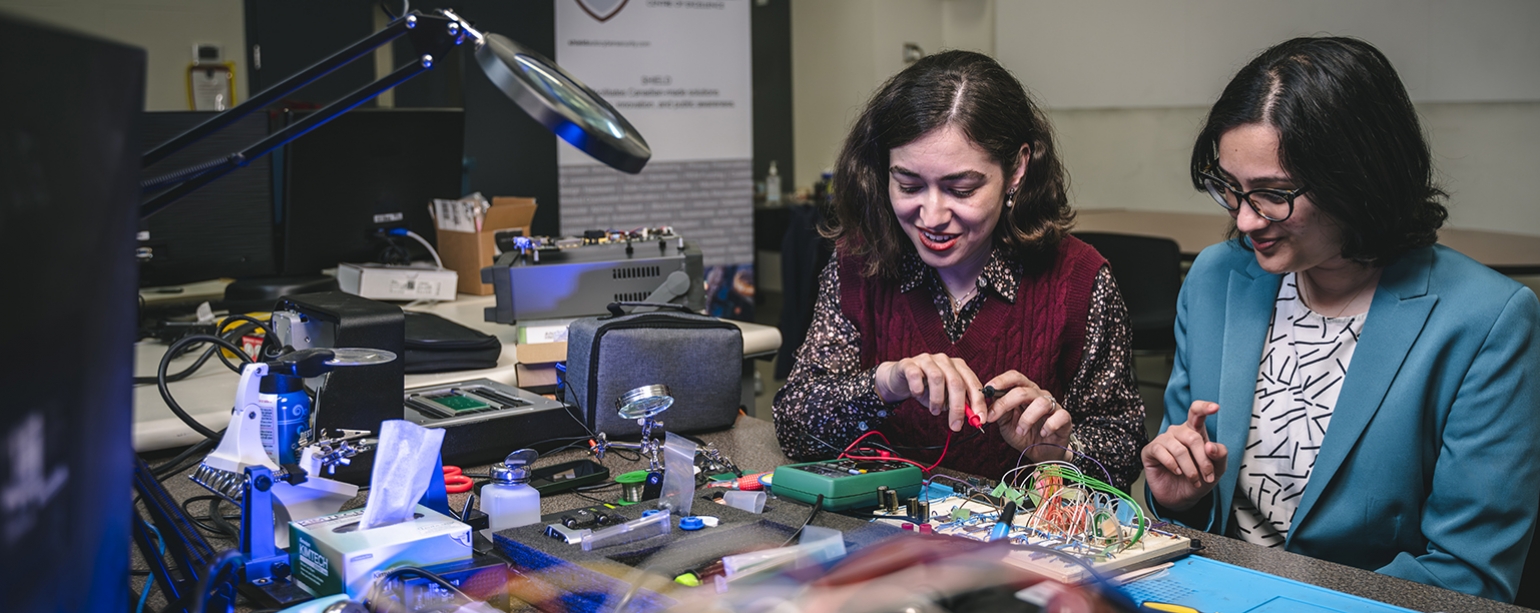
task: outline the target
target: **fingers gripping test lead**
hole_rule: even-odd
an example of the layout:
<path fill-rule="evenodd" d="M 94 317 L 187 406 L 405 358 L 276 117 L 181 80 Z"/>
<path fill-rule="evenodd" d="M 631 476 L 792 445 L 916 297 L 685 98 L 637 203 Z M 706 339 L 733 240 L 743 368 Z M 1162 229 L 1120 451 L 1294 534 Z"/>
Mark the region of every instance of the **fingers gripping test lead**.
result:
<path fill-rule="evenodd" d="M 975 412 L 973 410 L 970 405 L 965 404 L 964 409 L 966 419 L 969 426 L 977 428 L 980 432 L 984 432 L 983 422 L 979 415 Z"/>

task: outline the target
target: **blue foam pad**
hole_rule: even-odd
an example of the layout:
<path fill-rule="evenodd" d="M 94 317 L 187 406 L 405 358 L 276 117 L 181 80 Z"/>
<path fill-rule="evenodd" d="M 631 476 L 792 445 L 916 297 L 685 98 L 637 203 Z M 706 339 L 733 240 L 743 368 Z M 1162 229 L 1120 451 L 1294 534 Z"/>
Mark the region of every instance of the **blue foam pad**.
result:
<path fill-rule="evenodd" d="M 1411 610 L 1236 566 L 1197 556 L 1189 556 L 1176 562 L 1164 573 L 1123 586 L 1124 592 L 1137 603 L 1151 601 L 1183 605 L 1205 612 L 1252 613 L 1412 613 Z"/>

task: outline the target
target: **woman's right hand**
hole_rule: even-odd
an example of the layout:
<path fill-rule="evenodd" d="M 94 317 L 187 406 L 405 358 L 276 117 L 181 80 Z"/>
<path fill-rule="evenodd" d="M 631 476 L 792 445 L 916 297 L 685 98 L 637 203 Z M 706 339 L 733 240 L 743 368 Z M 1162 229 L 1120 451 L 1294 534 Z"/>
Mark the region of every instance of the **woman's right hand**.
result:
<path fill-rule="evenodd" d="M 973 408 L 982 419 L 986 405 L 982 391 L 983 387 L 976 375 L 962 359 L 938 353 L 920 355 L 893 362 L 885 362 L 876 367 L 875 384 L 877 395 L 885 402 L 897 402 L 913 397 L 934 415 L 947 412 L 950 430 L 959 432 L 966 423 L 965 407 Z"/>
<path fill-rule="evenodd" d="M 1150 442 L 1140 453 L 1147 483 L 1156 501 L 1174 511 L 1182 511 L 1192 507 L 1212 490 L 1224 473 L 1228 454 L 1226 446 L 1209 441 L 1204 419 L 1217 413 L 1219 404 L 1207 401 L 1194 401 L 1190 406 L 1187 422 L 1180 424 L 1174 424 Z"/>

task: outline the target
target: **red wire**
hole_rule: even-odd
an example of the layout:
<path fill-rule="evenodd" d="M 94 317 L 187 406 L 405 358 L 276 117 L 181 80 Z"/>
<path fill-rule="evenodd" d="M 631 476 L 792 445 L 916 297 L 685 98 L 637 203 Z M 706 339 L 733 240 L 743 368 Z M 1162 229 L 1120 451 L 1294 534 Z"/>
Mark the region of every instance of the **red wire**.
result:
<path fill-rule="evenodd" d="M 952 431 L 948 430 L 947 437 L 941 453 L 937 460 L 929 466 L 925 466 L 917 462 L 893 455 L 883 458 L 887 460 L 906 463 L 921 468 L 923 472 L 929 473 L 940 464 L 949 449 L 950 442 L 952 437 Z M 848 455 L 861 441 L 874 434 L 881 438 L 883 443 L 891 447 L 891 443 L 881 432 L 873 430 L 865 433 L 855 439 L 837 458 L 866 459 Z"/>
<path fill-rule="evenodd" d="M 949 446 L 953 432 L 948 428 L 947 434 L 947 438 L 942 451 L 937 460 L 929 467 L 924 468 L 923 471 L 927 473 L 938 466 L 944 458 L 949 448 Z"/>

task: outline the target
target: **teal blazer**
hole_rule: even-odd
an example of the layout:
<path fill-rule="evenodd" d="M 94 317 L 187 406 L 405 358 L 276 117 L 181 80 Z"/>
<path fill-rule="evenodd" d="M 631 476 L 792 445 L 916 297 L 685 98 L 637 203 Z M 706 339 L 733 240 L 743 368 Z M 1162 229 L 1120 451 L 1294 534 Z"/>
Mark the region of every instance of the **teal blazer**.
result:
<path fill-rule="evenodd" d="M 1323 444 L 1284 545 L 1288 551 L 1511 603 L 1517 589 L 1540 502 L 1540 302 L 1531 290 L 1444 246 L 1412 250 L 1383 271 Z M 1234 240 L 1205 248 L 1192 266 L 1180 294 L 1176 326 L 1177 351 L 1165 398 L 1166 413 L 1161 429 L 1184 422 L 1192 400 L 1218 402 L 1221 410 L 1205 422 L 1211 440 L 1228 446 L 1227 469 L 1215 490 L 1194 508 L 1175 515 L 1150 502 L 1157 514 L 1212 533 L 1226 534 L 1250 420 L 1261 354 L 1282 276 L 1268 273 Z"/>

